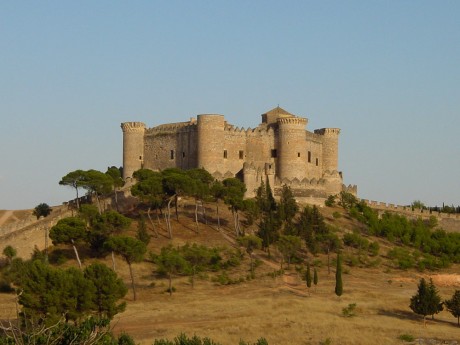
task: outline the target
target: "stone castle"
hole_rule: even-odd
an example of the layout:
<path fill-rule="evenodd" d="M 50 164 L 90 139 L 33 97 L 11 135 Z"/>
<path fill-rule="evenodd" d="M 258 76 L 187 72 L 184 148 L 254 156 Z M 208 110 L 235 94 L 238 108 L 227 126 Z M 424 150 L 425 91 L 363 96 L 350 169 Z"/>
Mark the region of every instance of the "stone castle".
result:
<path fill-rule="evenodd" d="M 308 119 L 291 114 L 279 107 L 262 114 L 262 122 L 254 129 L 239 128 L 228 123 L 222 114 L 203 114 L 184 122 L 165 124 L 150 128 L 146 128 L 145 124 L 140 122 L 126 122 L 121 124 L 123 135 L 123 178 L 128 179 L 132 177 L 133 172 L 141 168 L 156 170 L 175 167 L 183 169 L 204 168 L 219 180 L 231 177 L 237 177 L 243 180 L 247 188 L 246 197 L 253 197 L 255 191 L 262 181 L 268 180 L 275 196 L 279 196 L 283 185 L 290 187 L 298 201 L 316 204 L 323 204 L 325 198 L 332 194 L 337 194 L 344 190 L 356 195 L 357 191 L 356 186 L 344 187 L 341 174 L 338 170 L 338 141 L 340 128 L 326 128 L 318 129 L 313 132 L 306 130 Z"/>

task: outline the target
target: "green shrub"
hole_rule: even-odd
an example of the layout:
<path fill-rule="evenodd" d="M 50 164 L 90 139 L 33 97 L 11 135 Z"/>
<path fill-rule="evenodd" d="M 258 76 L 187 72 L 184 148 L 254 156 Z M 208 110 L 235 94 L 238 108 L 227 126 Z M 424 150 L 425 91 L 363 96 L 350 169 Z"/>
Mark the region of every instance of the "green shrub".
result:
<path fill-rule="evenodd" d="M 0 292 L 3 293 L 11 293 L 15 291 L 13 287 L 12 289 L 10 282 L 9 282 L 5 280 L 0 280 Z"/>
<path fill-rule="evenodd" d="M 387 254 L 390 259 L 392 259 L 395 266 L 400 269 L 406 270 L 414 267 L 416 263 L 416 261 L 414 258 L 407 249 L 396 247 L 390 250 L 389 250 Z"/>
<path fill-rule="evenodd" d="M 313 265 L 311 266 L 319 268 L 323 266 L 323 263 L 321 259 L 314 259 L 313 261 Z"/>
<path fill-rule="evenodd" d="M 359 234 L 355 232 L 351 233 L 346 233 L 343 238 L 343 241 L 346 246 L 348 246 L 362 250 L 367 250 L 369 246 L 369 241 L 365 238 L 363 237 Z"/>
<path fill-rule="evenodd" d="M 355 303 L 351 303 L 346 307 L 342 309 L 342 315 L 345 317 L 352 317 L 356 315 L 355 312 L 357 304 Z"/>
<path fill-rule="evenodd" d="M 342 217 L 342 216 L 339 212 L 335 211 L 336 212 L 333 212 L 332 216 L 336 219 L 338 219 Z"/>
<path fill-rule="evenodd" d="M 414 336 L 413 336 L 409 334 L 401 334 L 398 338 L 399 340 L 407 342 L 413 342 L 415 340 Z"/>
<path fill-rule="evenodd" d="M 368 250 L 370 255 L 373 256 L 377 256 L 379 254 L 380 246 L 378 242 L 371 242 L 369 245 Z"/>

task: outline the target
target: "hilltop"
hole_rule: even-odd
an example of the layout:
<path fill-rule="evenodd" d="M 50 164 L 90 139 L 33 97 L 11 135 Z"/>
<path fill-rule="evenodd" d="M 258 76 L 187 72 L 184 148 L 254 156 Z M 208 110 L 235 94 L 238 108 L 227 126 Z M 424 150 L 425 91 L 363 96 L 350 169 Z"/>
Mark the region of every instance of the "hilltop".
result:
<path fill-rule="evenodd" d="M 450 298 L 455 289 L 460 289 L 459 264 L 438 271 L 399 270 L 386 255 L 395 245 L 387 240 L 363 234 L 370 241 L 377 241 L 380 246 L 379 263 L 372 264 L 373 259 L 344 266 L 344 293 L 339 299 L 334 293 L 334 266 L 328 275 L 327 257 L 324 253 L 313 256 L 303 249 L 301 257 L 315 264 L 319 274 L 319 284 L 309 292 L 303 279 L 304 263 L 294 264 L 280 272 L 281 255 L 273 247 L 270 259 L 266 252 L 259 250 L 256 254 L 258 265 L 255 279 L 248 279 L 249 257 L 245 254 L 240 265 L 227 271 L 226 276 L 220 272 L 211 272 L 201 275 L 192 289 L 189 277 L 183 276 L 175 277 L 173 283 L 176 290 L 172 296 L 166 293 L 167 279 L 154 274 L 154 265 L 148 261 L 133 265 L 137 280 L 138 301 L 133 301 L 131 292 L 126 295 L 127 310 L 116 316 L 113 322 L 115 332 L 129 332 L 139 344 L 151 344 L 155 338 L 172 338 L 182 332 L 209 337 L 224 344 L 236 344 L 242 339 L 253 341 L 262 336 L 272 344 L 321 344 L 330 340 L 330 344 L 394 344 L 399 342 L 398 337 L 406 333 L 417 338 L 455 340 L 460 339 L 460 328 L 456 327 L 456 321 L 446 310 L 440 313 L 424 327 L 419 316 L 414 314 L 408 306 L 410 297 L 414 294 L 420 277 L 432 277 L 443 298 Z M 152 218 L 160 236 L 150 240 L 149 251 L 156 252 L 171 243 L 175 246 L 192 243 L 232 250 L 240 247 L 236 244 L 231 212 L 221 204 L 222 229 L 217 230 L 214 203 L 205 204 L 207 224 L 202 218 L 197 232 L 194 217 L 195 205 L 192 199 L 182 199 L 179 206 L 179 220 L 172 219 L 174 239 L 169 240 L 163 219 Z M 11 244 L 26 258 L 36 245 L 42 250 L 44 242 L 43 222 L 51 222 L 70 213 L 63 205 L 54 211 L 54 218 L 34 222 L 22 229 L 5 234 L 0 234 L 2 246 Z M 339 229 L 339 237 L 356 229 L 363 229 L 363 224 L 354 219 L 341 207 L 324 207 L 320 210 L 327 224 Z M 0 315 L 2 319 L 15 317 L 14 295 L 0 293 Z M 0 211 L 1 225 L 13 224 L 16 219 L 28 219 L 32 211 Z M 118 257 L 117 272 L 129 286 L 130 279 L 127 265 Z M 125 213 L 134 220 L 128 233 L 135 235 L 140 208 L 132 208 Z M 355 318 L 347 318 L 342 315 L 342 309 L 353 303 L 357 305 Z M 70 251 L 64 267 L 76 264 Z M 356 249 L 344 246 L 344 254 L 356 255 Z M 83 254 L 83 264 L 87 265 L 94 260 Z M 255 232 L 256 226 L 245 226 L 246 233 Z M 110 259 L 105 258 L 107 265 L 111 266 Z"/>

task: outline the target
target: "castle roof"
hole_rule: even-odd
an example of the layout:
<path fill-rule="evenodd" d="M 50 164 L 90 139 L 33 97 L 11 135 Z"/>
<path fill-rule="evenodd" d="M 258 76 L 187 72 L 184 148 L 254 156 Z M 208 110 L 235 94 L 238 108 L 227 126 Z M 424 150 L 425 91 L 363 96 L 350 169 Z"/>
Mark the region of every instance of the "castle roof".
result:
<path fill-rule="evenodd" d="M 278 118 L 289 118 L 296 117 L 296 116 L 288 112 L 282 108 L 278 106 L 277 107 L 263 114 L 262 115 L 262 123 L 264 123 L 270 125 L 272 124 L 276 124 Z"/>
<path fill-rule="evenodd" d="M 282 108 L 278 106 L 263 114 L 264 115 L 281 117 L 294 117 L 295 115 L 288 112 Z"/>

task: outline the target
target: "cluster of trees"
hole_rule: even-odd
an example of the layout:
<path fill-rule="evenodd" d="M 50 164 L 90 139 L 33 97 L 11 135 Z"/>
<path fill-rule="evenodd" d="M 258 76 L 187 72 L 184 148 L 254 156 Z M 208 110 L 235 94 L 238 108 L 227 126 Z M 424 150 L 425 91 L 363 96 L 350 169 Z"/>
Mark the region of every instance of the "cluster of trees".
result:
<path fill-rule="evenodd" d="M 460 290 L 456 290 L 450 300 L 442 301 L 438 290 L 430 277 L 429 284 L 423 277 L 419 282 L 417 292 L 414 296 L 411 297 L 410 304 L 410 308 L 417 314 L 422 315 L 425 321 L 426 315 L 431 315 L 434 320 L 434 314 L 437 314 L 443 310 L 445 306 L 448 311 L 455 317 L 456 317 L 458 326 L 460 326 Z"/>
<path fill-rule="evenodd" d="M 367 226 L 367 234 L 384 238 L 394 243 L 411 247 L 417 250 L 413 253 L 413 257 L 403 261 L 401 268 L 407 268 L 415 266 L 421 269 L 430 268 L 430 269 L 446 267 L 452 263 L 460 263 L 460 234 L 448 232 L 437 227 L 437 220 L 434 216 L 425 221 L 420 218 L 413 220 L 409 219 L 405 216 L 389 212 L 384 212 L 381 216 L 374 210 L 368 206 L 363 202 L 359 202 L 354 196 L 350 195 L 344 198 L 350 202 L 342 204 L 349 212 L 350 216 L 358 220 Z"/>
<path fill-rule="evenodd" d="M 176 218 L 178 218 L 177 205 L 178 198 L 186 196 L 194 198 L 196 202 L 195 217 L 197 231 L 199 230 L 198 213 L 199 204 L 209 201 L 216 201 L 218 226 L 220 229 L 219 202 L 223 201 L 230 206 L 234 219 L 235 232 L 239 235 L 241 231 L 239 217 L 239 213 L 243 208 L 243 199 L 246 188 L 244 184 L 239 180 L 235 178 L 229 178 L 222 181 L 216 181 L 205 169 L 193 169 L 185 171 L 177 168 L 170 168 L 160 172 L 156 172 L 146 169 L 140 169 L 133 174 L 137 182 L 131 189 L 132 195 L 139 197 L 148 208 L 147 213 L 155 232 L 155 226 L 151 218 L 151 211 L 154 210 L 158 218 L 158 213 L 163 214 L 163 209 L 167 208 L 167 213 L 164 214 L 170 238 L 173 237 L 170 220 L 171 214 L 170 208 L 173 201 L 176 208 Z"/>
<path fill-rule="evenodd" d="M 158 274 L 163 275 L 168 277 L 169 283 L 168 291 L 171 295 L 174 289 L 172 285 L 172 278 L 176 275 L 180 274 L 190 276 L 192 287 L 194 287 L 195 279 L 196 275 L 202 272 L 209 271 L 216 271 L 239 265 L 239 261 L 240 253 L 228 251 L 224 253 L 223 249 L 217 248 L 210 248 L 206 246 L 195 244 L 187 244 L 182 246 L 174 247 L 171 245 L 161 248 L 160 254 L 150 253 L 150 258 L 157 266 L 156 270 Z"/>
<path fill-rule="evenodd" d="M 100 171 L 92 169 L 88 170 L 80 170 L 80 169 L 70 172 L 61 178 L 59 182 L 60 185 L 67 186 L 75 189 L 77 209 L 80 209 L 79 189 L 84 189 L 90 197 L 95 196 L 99 210 L 102 211 L 102 206 L 100 201 L 100 197 L 108 194 L 123 186 L 124 184 L 122 177 L 120 168 L 118 168 L 113 166 L 108 168 L 106 172 L 104 173 Z M 115 200 L 118 208 L 116 196 L 115 192 Z"/>
<path fill-rule="evenodd" d="M 283 186 L 278 203 L 274 198 L 268 181 L 262 182 L 256 193 L 256 197 L 251 200 L 245 200 L 245 206 L 246 218 L 256 223 L 258 228 L 257 235 L 262 241 L 262 249 L 266 250 L 270 258 L 270 246 L 275 245 L 283 257 L 283 261 L 288 263 L 288 267 L 293 261 L 297 262 L 300 259 L 298 254 L 301 248 L 301 243 L 304 242 L 307 248 L 312 254 L 323 253 L 329 254 L 338 250 L 340 246 L 340 241 L 333 228 L 332 228 L 325 223 L 324 218 L 316 206 L 306 206 L 300 211 L 292 192 L 289 187 Z"/>
<path fill-rule="evenodd" d="M 67 323 L 61 320 L 51 325 L 39 324 L 25 326 L 14 322 L 0 322 L 0 345 L 33 345 L 66 344 L 103 345 L 136 345 L 131 336 L 124 333 L 117 337 L 111 332 L 110 324 L 110 320 L 90 317 L 79 323 Z"/>
<path fill-rule="evenodd" d="M 454 214 L 456 213 L 460 213 L 460 206 L 454 206 L 453 204 L 450 206 L 443 203 L 442 207 L 434 206 L 436 207 L 429 207 L 419 200 L 416 200 L 412 202 L 411 206 L 412 210 L 417 209 L 419 209 L 423 211 L 425 210 L 431 213 L 433 212 Z"/>
<path fill-rule="evenodd" d="M 111 210 L 100 213 L 98 209 L 92 205 L 81 205 L 79 214 L 75 217 L 69 217 L 59 220 L 56 225 L 51 228 L 49 235 L 54 245 L 64 244 L 72 247 L 80 268 L 83 268 L 77 246 L 80 245 L 88 245 L 94 255 L 100 257 L 112 253 L 112 260 L 113 270 L 116 270 L 115 260 L 114 255 L 117 254 L 125 260 L 129 267 L 131 278 L 134 299 L 136 299 L 136 294 L 134 280 L 134 275 L 132 271 L 131 263 L 142 261 L 147 250 L 146 243 L 136 238 L 122 234 L 130 227 L 131 220 L 116 211 Z"/>
<path fill-rule="evenodd" d="M 19 290 L 18 301 L 22 306 L 22 317 L 30 322 L 45 322 L 49 325 L 58 321 L 64 316 L 65 322 L 72 321 L 78 323 L 90 316 L 94 315 L 100 318 L 112 319 L 114 315 L 124 310 L 126 304 L 117 302 L 126 295 L 127 290 L 123 281 L 108 267 L 101 263 L 94 263 L 81 270 L 74 268 L 61 269 L 53 267 L 44 261 L 39 259 L 26 261 L 15 259 L 7 272 L 7 277 Z"/>

